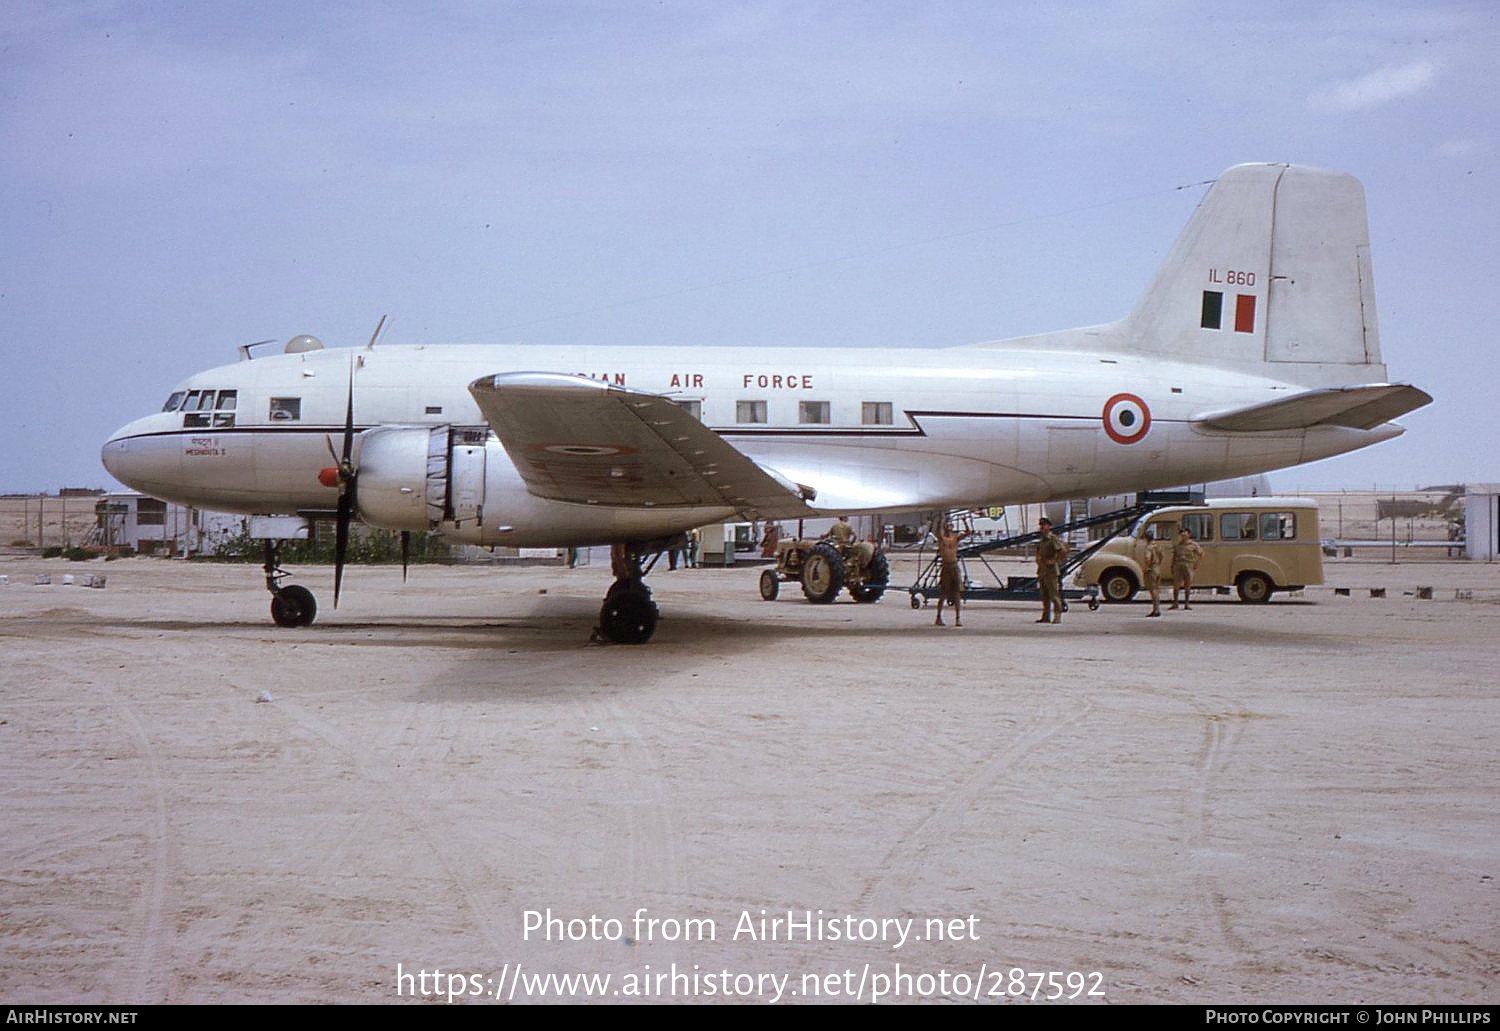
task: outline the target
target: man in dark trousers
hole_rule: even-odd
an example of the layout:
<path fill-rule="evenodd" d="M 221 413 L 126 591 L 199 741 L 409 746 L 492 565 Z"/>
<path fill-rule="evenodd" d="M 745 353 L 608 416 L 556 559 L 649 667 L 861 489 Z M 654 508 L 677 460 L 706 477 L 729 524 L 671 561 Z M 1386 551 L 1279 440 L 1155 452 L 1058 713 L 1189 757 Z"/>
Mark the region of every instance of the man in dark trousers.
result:
<path fill-rule="evenodd" d="M 959 542 L 968 535 L 968 530 L 956 533 L 946 521 L 935 532 L 940 563 L 939 584 L 935 626 L 944 625 L 941 615 L 944 602 L 948 601 L 954 610 L 954 627 L 961 627 L 960 602 L 962 587 L 957 550 Z"/>

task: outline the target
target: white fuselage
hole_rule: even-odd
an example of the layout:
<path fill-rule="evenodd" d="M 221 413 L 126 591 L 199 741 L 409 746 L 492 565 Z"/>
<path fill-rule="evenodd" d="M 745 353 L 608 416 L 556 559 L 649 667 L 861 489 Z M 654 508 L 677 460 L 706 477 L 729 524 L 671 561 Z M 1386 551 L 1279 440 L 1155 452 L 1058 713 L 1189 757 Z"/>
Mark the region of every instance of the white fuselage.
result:
<path fill-rule="evenodd" d="M 1232 369 L 1078 347 L 968 347 L 928 350 L 642 348 L 445 345 L 322 350 L 242 361 L 190 377 L 179 391 L 235 391 L 233 410 L 160 412 L 125 425 L 103 448 L 104 465 L 121 481 L 149 495 L 202 508 L 254 514 L 330 513 L 339 491 L 318 481 L 342 435 L 352 372 L 354 423 L 358 431 L 389 424 L 470 427 L 483 453 L 473 517 L 435 528 L 449 536 L 477 543 L 551 546 L 647 539 L 734 516 L 728 508 L 625 510 L 546 501 L 530 495 L 466 389 L 472 381 L 511 370 L 575 373 L 701 405 L 702 421 L 765 468 L 818 491 L 812 506 L 829 514 L 952 508 L 1114 494 L 1256 473 L 1341 454 L 1400 434 L 1394 423 L 1367 430 L 1332 427 L 1256 433 L 1219 433 L 1191 422 L 1203 413 L 1283 398 L 1304 388 Z M 1129 394 L 1129 425 L 1106 426 L 1106 405 Z"/>

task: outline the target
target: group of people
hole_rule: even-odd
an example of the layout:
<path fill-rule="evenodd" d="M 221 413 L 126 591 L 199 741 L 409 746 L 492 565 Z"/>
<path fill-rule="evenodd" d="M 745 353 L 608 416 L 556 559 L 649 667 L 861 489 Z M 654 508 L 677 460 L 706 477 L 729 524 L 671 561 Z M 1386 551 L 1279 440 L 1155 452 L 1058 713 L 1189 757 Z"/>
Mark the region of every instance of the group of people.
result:
<path fill-rule="evenodd" d="M 1062 616 L 1061 577 L 1068 553 L 1067 543 L 1054 533 L 1052 521 L 1044 516 L 1038 520 L 1035 559 L 1042 610 L 1038 624 L 1059 624 Z M 955 627 L 961 627 L 961 600 L 963 587 L 958 554 L 959 543 L 970 531 L 957 531 L 946 521 L 935 532 L 939 562 L 939 582 L 934 625 L 945 626 L 942 615 L 945 602 L 952 607 Z M 1172 610 L 1178 609 L 1179 591 L 1182 597 L 1182 608 L 1189 609 L 1193 573 L 1202 559 L 1202 549 L 1192 538 L 1191 531 L 1183 526 L 1171 548 Z M 1160 617 L 1159 598 L 1162 571 L 1167 559 L 1161 542 L 1153 538 L 1147 547 L 1143 574 L 1152 605 L 1147 617 Z"/>

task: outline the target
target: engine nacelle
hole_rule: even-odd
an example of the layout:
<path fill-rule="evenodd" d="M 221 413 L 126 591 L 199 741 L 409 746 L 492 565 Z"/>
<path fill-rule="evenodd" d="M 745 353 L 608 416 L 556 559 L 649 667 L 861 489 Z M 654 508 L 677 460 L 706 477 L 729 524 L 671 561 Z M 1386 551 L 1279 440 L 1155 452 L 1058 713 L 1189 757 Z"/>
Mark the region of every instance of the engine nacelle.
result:
<path fill-rule="evenodd" d="M 447 515 L 449 492 L 450 425 L 435 426 L 380 426 L 367 431 L 361 436 L 358 460 L 357 500 L 359 517 L 369 524 L 391 530 L 426 531 L 439 525 Z"/>

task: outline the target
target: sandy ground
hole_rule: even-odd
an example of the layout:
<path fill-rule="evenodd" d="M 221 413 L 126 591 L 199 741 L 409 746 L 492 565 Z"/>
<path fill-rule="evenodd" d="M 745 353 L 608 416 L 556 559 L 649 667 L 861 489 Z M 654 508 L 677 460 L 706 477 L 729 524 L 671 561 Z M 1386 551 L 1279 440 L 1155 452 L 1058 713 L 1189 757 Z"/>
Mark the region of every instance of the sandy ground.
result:
<path fill-rule="evenodd" d="M 454 987 L 530 999 L 585 995 L 524 980 L 549 973 L 610 974 L 608 988 L 719 1001 L 725 987 L 767 1000 L 785 974 L 783 1002 L 808 998 L 813 980 L 840 999 L 884 987 L 908 999 L 1016 992 L 1009 970 L 1085 974 L 1095 1002 L 1493 1002 L 1500 977 L 1500 633 L 1500 568 L 1463 564 L 1329 562 L 1329 586 L 1256 608 L 1219 600 L 1148 622 L 1140 605 L 1074 610 L 1060 627 L 1036 627 L 1030 605 L 975 603 L 963 629 L 936 629 L 899 594 L 872 606 L 758 600 L 755 569 L 653 574 L 665 616 L 655 641 L 641 648 L 588 645 L 605 570 L 442 568 L 351 570 L 340 611 L 331 611 L 328 569 L 303 572 L 326 609 L 312 629 L 275 630 L 256 568 L 137 560 L 88 564 L 12 559 L 0 566 L 0 881 L 0 1002 L 397 1001 L 398 972 L 444 976 L 402 983 L 405 993 Z M 741 913 L 811 912 L 824 940 L 736 938 Z M 529 910 L 622 922 L 569 942 L 525 928 Z M 31 585 L 37 573 L 107 572 L 107 589 Z M 671 941 L 673 924 L 636 928 L 636 910 L 663 921 L 695 919 L 696 941 Z M 828 940 L 852 916 L 874 941 Z M 1403 592 L 1435 585 L 1431 602 Z"/>

